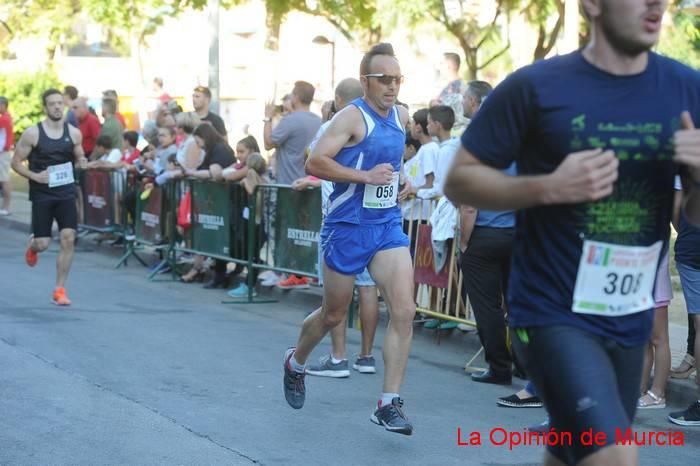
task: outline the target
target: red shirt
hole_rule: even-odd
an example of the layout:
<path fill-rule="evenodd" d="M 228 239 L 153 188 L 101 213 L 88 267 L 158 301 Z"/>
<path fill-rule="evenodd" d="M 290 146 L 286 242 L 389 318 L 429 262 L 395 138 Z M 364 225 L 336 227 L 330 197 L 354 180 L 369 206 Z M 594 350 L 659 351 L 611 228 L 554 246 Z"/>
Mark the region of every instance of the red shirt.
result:
<path fill-rule="evenodd" d="M 136 147 L 130 154 L 128 151 L 128 149 L 124 151 L 123 156 L 123 161 L 129 164 L 133 164 L 133 162 L 140 156 L 140 152 Z"/>
<path fill-rule="evenodd" d="M 81 120 L 79 122 L 79 127 L 82 137 L 82 145 L 85 155 L 88 156 L 92 153 L 95 147 L 97 138 L 98 138 L 101 128 L 98 118 L 90 112 L 87 112 L 86 116 Z"/>
<path fill-rule="evenodd" d="M 3 112 L 5 113 L 0 114 L 0 129 L 5 130 L 5 143 L 4 147 L 0 147 L 0 151 L 9 151 L 13 147 L 14 141 L 13 124 L 11 116 L 8 112 Z"/>
<path fill-rule="evenodd" d="M 116 111 L 115 116 L 118 119 L 122 126 L 122 128 L 126 129 L 127 128 L 126 121 L 124 117 L 121 113 L 117 112 Z"/>

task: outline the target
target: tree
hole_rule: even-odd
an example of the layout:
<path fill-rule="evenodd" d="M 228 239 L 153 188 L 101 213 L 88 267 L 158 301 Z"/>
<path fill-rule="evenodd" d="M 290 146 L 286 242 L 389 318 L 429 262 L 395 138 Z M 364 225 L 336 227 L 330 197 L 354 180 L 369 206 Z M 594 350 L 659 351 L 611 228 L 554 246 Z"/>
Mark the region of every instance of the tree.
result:
<path fill-rule="evenodd" d="M 62 88 L 55 73 L 42 71 L 35 73 L 24 73 L 0 74 L 0 94 L 8 98 L 9 104 L 9 110 L 13 117 L 13 127 L 17 140 L 19 136 L 28 127 L 37 123 L 43 116 L 43 108 L 41 96 L 44 91 L 50 88 Z"/>
<path fill-rule="evenodd" d="M 404 11 L 410 21 L 415 24 L 424 21 L 427 17 L 442 25 L 445 29 L 458 43 L 464 54 L 469 80 L 476 79 L 479 72 L 488 66 L 508 51 L 510 47 L 510 38 L 506 38 L 506 43 L 498 50 L 486 58 L 482 57 L 480 52 L 484 50 L 486 45 L 497 42 L 500 30 L 499 21 L 502 17 L 510 15 L 519 4 L 519 0 L 495 0 L 495 11 L 490 21 L 485 25 L 479 25 L 478 11 L 474 6 L 473 0 L 397 0 L 396 5 L 399 10 Z"/>
<path fill-rule="evenodd" d="M 558 39 L 564 23 L 565 4 L 563 0 L 528 0 L 522 11 L 526 20 L 536 28 L 538 32 L 538 38 L 533 55 L 533 62 L 545 58 L 555 46 Z M 550 19 L 556 14 L 556 21 L 551 29 L 548 33 Z"/>

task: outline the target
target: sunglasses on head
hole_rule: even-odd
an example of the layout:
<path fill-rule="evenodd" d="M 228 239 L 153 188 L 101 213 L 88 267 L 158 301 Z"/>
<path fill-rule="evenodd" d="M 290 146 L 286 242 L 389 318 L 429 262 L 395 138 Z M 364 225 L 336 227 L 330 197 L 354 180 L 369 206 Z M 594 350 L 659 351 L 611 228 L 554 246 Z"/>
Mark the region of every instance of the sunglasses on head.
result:
<path fill-rule="evenodd" d="M 376 73 L 372 74 L 367 74 L 362 77 L 369 78 L 377 78 L 377 81 L 385 85 L 389 85 L 393 82 L 396 82 L 397 86 L 403 83 L 404 77 L 403 75 L 394 76 L 392 75 L 388 75 L 380 73 Z"/>

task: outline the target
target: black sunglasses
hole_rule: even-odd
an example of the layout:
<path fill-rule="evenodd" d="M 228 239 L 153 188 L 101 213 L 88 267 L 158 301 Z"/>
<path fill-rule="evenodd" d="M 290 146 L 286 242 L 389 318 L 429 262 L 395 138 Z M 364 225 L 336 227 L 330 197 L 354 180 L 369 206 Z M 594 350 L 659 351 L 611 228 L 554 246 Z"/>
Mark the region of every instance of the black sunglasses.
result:
<path fill-rule="evenodd" d="M 376 73 L 372 74 L 367 74 L 362 77 L 368 78 L 372 77 L 377 78 L 377 81 L 385 85 L 390 85 L 393 81 L 398 85 L 402 84 L 404 80 L 404 76 L 402 75 L 395 76 L 391 75 L 387 75 L 380 73 Z"/>

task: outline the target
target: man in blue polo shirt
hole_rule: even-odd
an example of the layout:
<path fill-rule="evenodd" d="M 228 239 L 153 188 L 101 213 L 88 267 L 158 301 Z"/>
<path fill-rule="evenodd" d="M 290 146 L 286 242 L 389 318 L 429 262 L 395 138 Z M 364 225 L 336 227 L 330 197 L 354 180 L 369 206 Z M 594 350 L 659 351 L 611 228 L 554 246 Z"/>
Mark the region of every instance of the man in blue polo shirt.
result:
<path fill-rule="evenodd" d="M 636 445 L 615 444 L 615 431 L 628 429 L 633 421 L 639 390 L 643 356 L 653 323 L 653 287 L 659 261 L 667 247 L 673 200 L 673 182 L 679 163 L 693 186 L 685 196 L 685 212 L 689 221 L 700 224 L 700 131 L 693 128 L 693 121 L 700 121 L 700 73 L 650 51 L 658 37 L 667 1 L 627 0 L 583 0 L 583 7 L 591 28 L 591 41 L 583 50 L 530 65 L 512 74 L 491 93 L 462 138 L 462 146 L 446 184 L 445 194 L 454 202 L 495 210 L 518 209 L 508 299 L 510 325 L 517 333 L 512 342 L 544 402 L 555 430 L 572 432 L 573 444 L 549 446 L 545 464 L 639 464 Z M 583 445 L 579 434 L 590 429 L 607 437 L 603 445 Z M 501 172 L 517 160 L 518 176 L 507 176 Z"/>

